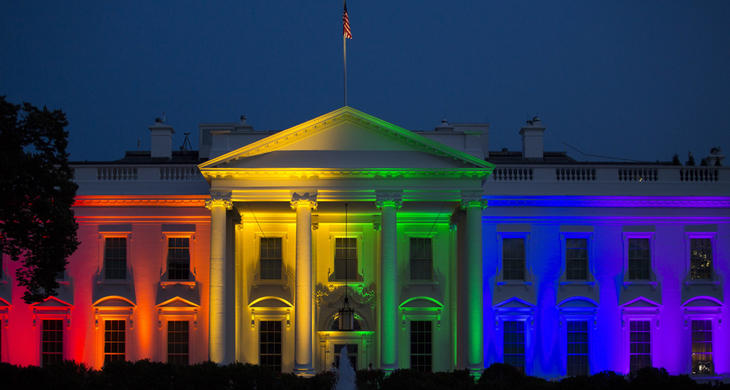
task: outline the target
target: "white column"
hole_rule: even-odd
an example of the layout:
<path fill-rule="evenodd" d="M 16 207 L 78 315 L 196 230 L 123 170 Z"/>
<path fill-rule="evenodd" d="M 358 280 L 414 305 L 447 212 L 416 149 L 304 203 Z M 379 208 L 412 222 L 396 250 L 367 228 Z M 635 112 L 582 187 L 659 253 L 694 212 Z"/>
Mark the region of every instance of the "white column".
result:
<path fill-rule="evenodd" d="M 380 363 L 382 370 L 391 371 L 398 368 L 398 297 L 397 236 L 397 210 L 401 205 L 402 192 L 398 191 L 376 191 L 376 206 L 381 209 L 381 256 L 380 279 L 381 290 L 380 309 Z"/>
<path fill-rule="evenodd" d="M 484 337 L 483 322 L 483 311 L 482 236 L 482 209 L 485 205 L 481 191 L 463 191 L 462 196 L 462 207 L 466 212 L 466 269 L 465 286 L 467 301 L 465 309 L 466 330 L 467 368 L 476 374 L 484 368 L 483 359 L 484 355 L 483 342 Z"/>
<path fill-rule="evenodd" d="M 211 212 L 210 264 L 209 317 L 209 360 L 218 363 L 227 363 L 229 358 L 225 353 L 226 349 L 226 279 L 225 275 L 226 265 L 226 210 L 232 209 L 232 203 L 230 199 L 230 193 L 224 194 L 212 191 L 210 200 L 206 201 L 206 206 Z"/>
<path fill-rule="evenodd" d="M 312 236 L 311 213 L 312 209 L 316 209 L 316 192 L 312 193 L 294 193 L 290 204 L 296 212 L 296 268 L 295 323 L 295 373 L 299 375 L 314 375 L 312 340 L 313 336 L 312 305 Z"/>

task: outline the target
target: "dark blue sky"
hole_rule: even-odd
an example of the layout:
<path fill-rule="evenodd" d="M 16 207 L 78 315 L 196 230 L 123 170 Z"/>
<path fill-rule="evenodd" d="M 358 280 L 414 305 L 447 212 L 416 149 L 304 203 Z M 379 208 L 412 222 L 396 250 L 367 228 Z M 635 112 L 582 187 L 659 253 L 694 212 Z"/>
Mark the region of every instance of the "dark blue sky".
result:
<path fill-rule="evenodd" d="M 730 1 L 424 1 L 349 0 L 348 6 L 354 39 L 348 42 L 349 105 L 409 129 L 431 129 L 444 117 L 453 122 L 490 122 L 490 148 L 520 149 L 519 128 L 526 118 L 539 113 L 547 127 L 546 147 L 551 150 L 568 150 L 575 158 L 585 158 L 562 144 L 567 142 L 587 152 L 641 160 L 668 160 L 678 152 L 684 162 L 688 150 L 703 158 L 712 146 L 720 146 L 730 155 Z M 149 147 L 148 125 L 163 112 L 176 130 L 175 146 L 181 145 L 183 131 L 192 131 L 196 148 L 198 122 L 235 122 L 243 112 L 257 129 L 283 129 L 342 106 L 342 5 L 340 0 L 294 1 L 224 1 L 220 2 L 168 1 L 4 2 L 0 9 L 0 94 L 15 102 L 26 101 L 66 111 L 70 122 L 70 149 L 72 160 L 115 160 L 141 140 L 143 149 Z"/>

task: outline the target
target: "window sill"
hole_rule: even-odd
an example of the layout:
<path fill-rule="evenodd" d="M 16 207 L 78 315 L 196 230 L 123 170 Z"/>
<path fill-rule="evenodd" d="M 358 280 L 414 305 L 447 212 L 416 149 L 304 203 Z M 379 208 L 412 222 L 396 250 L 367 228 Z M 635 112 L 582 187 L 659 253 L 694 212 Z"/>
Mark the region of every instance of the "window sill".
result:
<path fill-rule="evenodd" d="M 624 280 L 623 283 L 624 287 L 637 286 L 651 286 L 655 288 L 657 287 L 658 283 L 656 280 Z"/>
<path fill-rule="evenodd" d="M 97 281 L 97 284 L 102 285 L 126 285 L 131 283 L 132 282 L 128 279 L 110 279 L 102 278 Z"/>
<path fill-rule="evenodd" d="M 521 280 L 501 280 L 497 282 L 497 285 L 504 286 L 531 286 L 533 283 L 531 281 Z"/>
<path fill-rule="evenodd" d="M 687 280 L 683 283 L 688 286 L 708 286 L 719 285 L 720 281 L 716 279 L 698 279 L 694 280 Z"/>
<path fill-rule="evenodd" d="M 362 275 L 361 274 L 357 274 L 354 278 L 349 278 L 347 279 L 347 283 L 348 285 L 353 284 L 362 283 L 364 279 Z M 330 274 L 328 280 L 329 284 L 335 284 L 344 285 L 345 283 L 345 279 L 335 278 L 334 274 Z"/>
<path fill-rule="evenodd" d="M 439 281 L 432 279 L 414 279 L 416 280 L 411 280 L 407 281 L 408 285 L 421 285 L 434 286 L 439 285 Z"/>
<path fill-rule="evenodd" d="M 180 285 L 189 286 L 191 289 L 195 287 L 197 283 L 195 280 L 160 280 L 160 285 L 163 289 L 169 286 L 178 285 Z"/>
<path fill-rule="evenodd" d="M 595 286 L 596 284 L 595 280 L 569 280 L 561 279 L 559 283 L 559 285 L 564 286 L 574 286 L 572 285 L 581 286 Z"/>

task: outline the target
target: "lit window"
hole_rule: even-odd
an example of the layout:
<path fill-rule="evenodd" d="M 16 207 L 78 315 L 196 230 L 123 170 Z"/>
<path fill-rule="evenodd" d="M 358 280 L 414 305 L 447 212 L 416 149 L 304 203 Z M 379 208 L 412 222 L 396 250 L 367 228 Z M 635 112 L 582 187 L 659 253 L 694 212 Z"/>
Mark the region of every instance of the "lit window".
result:
<path fill-rule="evenodd" d="M 651 354 L 651 348 L 650 321 L 630 321 L 630 371 L 633 372 L 645 367 L 651 367 L 652 363 Z"/>
<path fill-rule="evenodd" d="M 340 237 L 335 239 L 335 257 L 334 261 L 335 275 L 335 279 L 341 280 L 348 279 L 352 280 L 356 278 L 357 272 L 357 238 L 352 238 Z"/>
<path fill-rule="evenodd" d="M 189 238 L 168 238 L 168 279 L 173 280 L 189 280 L 190 276 L 190 261 Z"/>
<path fill-rule="evenodd" d="M 432 371 L 432 321 L 410 321 L 410 351 L 411 369 L 417 371 L 424 372 L 428 372 Z"/>
<path fill-rule="evenodd" d="M 690 278 L 693 280 L 703 280 L 712 279 L 712 249 L 711 240 L 707 238 L 694 238 L 690 240 L 691 251 L 690 254 Z"/>
<path fill-rule="evenodd" d="M 567 376 L 587 376 L 589 373 L 588 358 L 588 321 L 567 321 Z"/>
<path fill-rule="evenodd" d="M 525 280 L 525 242 L 523 238 L 503 238 L 503 280 Z"/>
<path fill-rule="evenodd" d="M 525 321 L 504 321 L 503 345 L 504 363 L 517 368 L 524 372 L 525 366 Z"/>
<path fill-rule="evenodd" d="M 259 340 L 259 347 L 260 351 L 259 358 L 259 365 L 270 369 L 275 372 L 281 372 L 282 352 L 281 350 L 282 344 L 281 336 L 282 337 L 281 321 L 260 321 Z"/>
<path fill-rule="evenodd" d="M 105 320 L 104 325 L 104 364 L 115 361 L 122 361 L 126 360 L 125 355 L 126 345 L 125 320 Z"/>
<path fill-rule="evenodd" d="M 712 320 L 692 320 L 692 375 L 714 375 L 714 370 L 712 347 Z"/>
<path fill-rule="evenodd" d="M 42 348 L 41 355 L 42 353 L 42 366 L 59 363 L 63 361 L 63 320 L 42 320 L 42 330 L 41 334 Z"/>
<path fill-rule="evenodd" d="M 651 263 L 650 258 L 650 243 L 648 238 L 631 238 L 627 241 L 629 242 L 628 255 L 628 276 L 629 280 L 650 280 L 650 267 Z"/>
<path fill-rule="evenodd" d="M 122 237 L 107 237 L 105 240 L 104 259 L 105 279 L 126 279 L 126 269 L 127 249 L 126 238 Z"/>
<path fill-rule="evenodd" d="M 281 279 L 282 269 L 282 239 L 277 237 L 275 238 L 261 238 L 260 243 L 260 270 L 261 279 L 276 280 Z"/>
<path fill-rule="evenodd" d="M 569 280 L 587 280 L 588 276 L 588 260 L 587 239 L 583 238 L 568 238 L 566 241 L 566 278 Z"/>
<path fill-rule="evenodd" d="M 410 238 L 410 271 L 412 280 L 432 280 L 432 243 L 431 238 Z"/>
<path fill-rule="evenodd" d="M 343 347 L 347 346 L 347 356 L 353 369 L 357 370 L 357 364 L 358 344 L 334 344 L 334 363 L 337 368 L 339 368 L 341 352 Z"/>
<path fill-rule="evenodd" d="M 189 362 L 189 321 L 168 321 L 168 363 L 187 365 Z"/>

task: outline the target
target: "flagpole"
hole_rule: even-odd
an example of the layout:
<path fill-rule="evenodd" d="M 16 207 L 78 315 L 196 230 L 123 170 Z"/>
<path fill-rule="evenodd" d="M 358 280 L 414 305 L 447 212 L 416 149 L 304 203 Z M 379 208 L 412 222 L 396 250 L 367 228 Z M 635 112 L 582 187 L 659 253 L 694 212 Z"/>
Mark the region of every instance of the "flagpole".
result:
<path fill-rule="evenodd" d="M 347 39 L 346 35 L 343 30 L 343 65 L 344 73 L 343 71 L 344 83 L 344 93 L 343 98 L 344 102 L 344 106 L 347 106 L 347 72 L 346 49 L 346 39 Z M 343 8 L 346 13 L 346 0 L 343 0 Z"/>
<path fill-rule="evenodd" d="M 343 52 L 344 82 L 344 106 L 347 106 L 347 71 L 346 50 L 346 38 L 344 34 L 343 35 Z"/>

